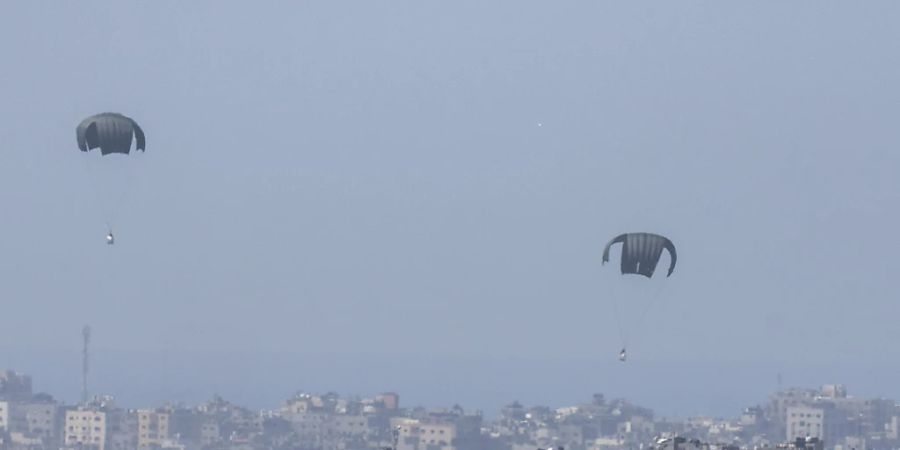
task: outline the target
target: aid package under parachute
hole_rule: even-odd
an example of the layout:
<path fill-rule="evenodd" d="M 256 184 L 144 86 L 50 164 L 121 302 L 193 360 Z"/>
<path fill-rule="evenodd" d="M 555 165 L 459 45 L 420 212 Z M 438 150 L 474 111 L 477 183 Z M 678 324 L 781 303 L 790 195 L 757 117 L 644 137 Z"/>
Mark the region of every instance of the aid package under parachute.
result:
<path fill-rule="evenodd" d="M 83 120 L 76 128 L 76 138 L 93 192 L 94 199 L 101 218 L 105 222 L 108 232 L 112 231 L 134 185 L 137 172 L 141 165 L 146 145 L 144 130 L 131 118 L 118 113 L 107 112 L 91 116 Z"/>
<path fill-rule="evenodd" d="M 621 244 L 618 254 L 620 261 L 618 273 L 608 270 L 603 271 L 604 286 L 601 294 L 605 297 L 603 304 L 609 306 L 613 313 L 620 338 L 622 348 L 619 359 L 624 362 L 625 349 L 650 331 L 650 329 L 658 318 L 653 316 L 653 311 L 663 299 L 668 278 L 673 274 L 676 265 L 677 255 L 675 247 L 671 240 L 661 235 L 641 232 L 620 234 L 609 241 L 603 252 L 602 263 L 610 262 L 611 256 L 618 249 L 617 244 Z M 663 256 L 664 249 L 668 254 L 668 267 L 664 275 L 656 270 Z"/>

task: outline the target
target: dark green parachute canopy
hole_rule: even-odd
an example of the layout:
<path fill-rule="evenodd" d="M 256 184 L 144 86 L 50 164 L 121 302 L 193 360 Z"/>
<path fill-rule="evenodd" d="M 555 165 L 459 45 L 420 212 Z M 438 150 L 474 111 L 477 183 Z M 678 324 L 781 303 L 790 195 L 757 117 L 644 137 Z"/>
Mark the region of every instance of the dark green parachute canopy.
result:
<path fill-rule="evenodd" d="M 607 244 L 603 253 L 602 261 L 604 264 L 609 261 L 609 254 L 611 246 L 617 243 L 622 243 L 621 274 L 639 274 L 651 278 L 654 272 L 664 249 L 670 253 L 671 259 L 667 277 L 673 273 L 677 259 L 676 250 L 672 242 L 667 238 L 659 235 L 648 233 L 626 233 L 616 237 Z"/>
<path fill-rule="evenodd" d="M 113 153 L 129 154 L 133 136 L 136 141 L 136 149 L 145 151 L 145 137 L 143 131 L 133 119 L 117 113 L 102 113 L 89 117 L 81 122 L 77 128 L 77 142 L 81 151 L 85 152 L 99 147 L 102 155 Z"/>

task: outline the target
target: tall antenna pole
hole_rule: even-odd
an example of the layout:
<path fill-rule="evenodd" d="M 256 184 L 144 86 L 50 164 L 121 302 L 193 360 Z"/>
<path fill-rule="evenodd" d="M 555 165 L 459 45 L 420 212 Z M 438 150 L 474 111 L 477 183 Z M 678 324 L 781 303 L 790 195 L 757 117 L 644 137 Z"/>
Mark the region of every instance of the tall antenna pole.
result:
<path fill-rule="evenodd" d="M 86 405 L 88 401 L 88 382 L 89 344 L 91 332 L 90 326 L 86 325 L 82 329 L 83 343 L 83 349 L 82 386 L 82 405 Z"/>

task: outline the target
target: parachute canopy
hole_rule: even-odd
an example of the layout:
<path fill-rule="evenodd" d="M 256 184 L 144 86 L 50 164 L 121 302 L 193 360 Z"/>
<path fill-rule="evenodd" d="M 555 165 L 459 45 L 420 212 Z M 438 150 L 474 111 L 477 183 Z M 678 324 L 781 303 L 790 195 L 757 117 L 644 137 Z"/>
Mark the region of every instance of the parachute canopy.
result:
<path fill-rule="evenodd" d="M 602 261 L 604 264 L 609 261 L 609 254 L 611 246 L 618 243 L 622 243 L 621 262 L 621 274 L 639 274 L 651 278 L 655 270 L 664 249 L 669 252 L 671 259 L 668 270 L 667 277 L 673 273 L 677 259 L 676 250 L 672 242 L 666 237 L 650 233 L 626 233 L 616 237 L 607 244 L 603 253 Z"/>
<path fill-rule="evenodd" d="M 113 153 L 129 154 L 133 137 L 136 141 L 136 150 L 145 151 L 145 138 L 144 133 L 138 124 L 133 119 L 117 113 L 102 113 L 87 118 L 80 123 L 77 128 L 77 142 L 81 151 L 85 152 L 99 147 L 102 155 Z"/>

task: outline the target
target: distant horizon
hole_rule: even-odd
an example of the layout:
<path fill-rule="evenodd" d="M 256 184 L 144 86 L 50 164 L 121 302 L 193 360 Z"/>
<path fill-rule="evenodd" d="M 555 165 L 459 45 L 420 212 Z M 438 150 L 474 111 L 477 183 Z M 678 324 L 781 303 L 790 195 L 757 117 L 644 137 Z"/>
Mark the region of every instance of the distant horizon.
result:
<path fill-rule="evenodd" d="M 504 405 L 517 401 L 527 406 L 561 407 L 589 403 L 594 394 L 601 393 L 609 400 L 621 398 L 654 411 L 656 418 L 675 419 L 702 416 L 725 418 L 739 417 L 744 408 L 764 404 L 772 393 L 778 391 L 777 372 L 749 364 L 726 365 L 645 361 L 601 363 L 593 359 L 485 358 L 398 356 L 343 357 L 336 355 L 269 354 L 267 359 L 258 352 L 217 350 L 171 351 L 134 351 L 97 349 L 97 361 L 92 361 L 88 387 L 92 395 L 114 395 L 118 404 L 131 408 L 162 406 L 167 403 L 198 405 L 218 395 L 231 402 L 260 410 L 273 410 L 297 392 L 317 394 L 336 392 L 343 396 L 373 396 L 387 391 L 399 394 L 401 407 L 449 408 L 457 403 L 468 411 L 481 410 L 486 418 L 495 418 Z M 35 393 L 46 392 L 61 401 L 76 403 L 80 395 L 80 352 L 46 351 L 29 356 L 2 348 L 3 360 L 14 360 L 20 364 L 3 368 L 31 376 Z M 900 389 L 900 385 L 864 386 L 866 377 L 838 371 L 825 365 L 799 363 L 782 371 L 782 388 L 818 389 L 827 384 L 844 384 L 853 397 L 897 398 L 884 393 Z M 568 385 L 544 383 L 540 380 L 568 367 L 571 371 Z M 482 368 L 482 386 L 465 386 L 466 367 Z M 713 370 L 721 375 L 719 382 L 690 383 L 691 379 Z M 663 370 L 673 374 L 668 385 L 653 384 Z M 603 373 L 607 383 L 598 382 L 592 389 L 590 370 Z M 809 376 L 809 371 L 823 374 Z M 294 384 L 285 379 L 299 379 Z"/>

